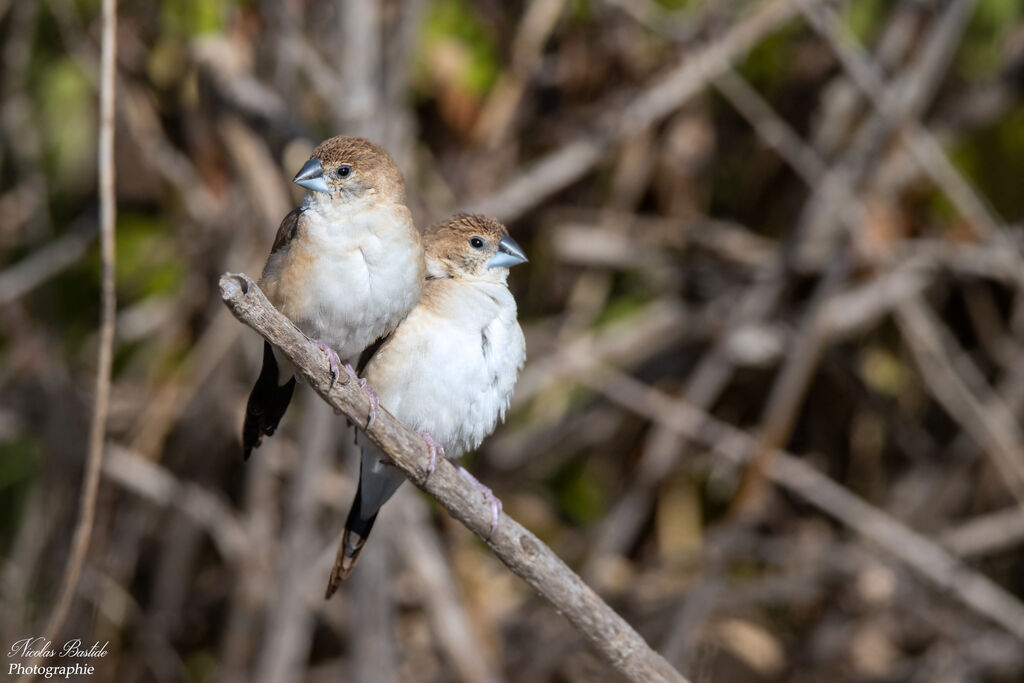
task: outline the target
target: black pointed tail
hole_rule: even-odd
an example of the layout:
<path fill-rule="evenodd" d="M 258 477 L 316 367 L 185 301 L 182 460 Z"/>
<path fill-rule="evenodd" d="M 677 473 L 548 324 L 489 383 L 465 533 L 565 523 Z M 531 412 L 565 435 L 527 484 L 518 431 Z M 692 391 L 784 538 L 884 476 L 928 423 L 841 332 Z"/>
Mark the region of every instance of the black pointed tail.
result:
<path fill-rule="evenodd" d="M 359 556 L 377 517 L 376 512 L 366 520 L 361 517 L 362 499 L 362 483 L 361 481 L 353 504 L 349 512 L 326 590 L 325 598 L 330 598 L 337 589 L 342 581 L 347 578 L 354 568 Z"/>
<path fill-rule="evenodd" d="M 261 373 L 248 399 L 242 434 L 244 459 L 248 460 L 253 449 L 259 446 L 264 435 L 273 435 L 290 402 L 295 386 L 295 377 L 283 385 L 279 385 L 279 369 L 270 343 L 264 342 L 264 355 Z"/>
<path fill-rule="evenodd" d="M 404 475 L 387 460 L 385 456 L 371 444 L 364 444 L 361 456 L 359 483 L 355 498 L 346 521 L 345 528 L 337 553 L 334 566 L 331 573 L 325 597 L 329 598 L 337 589 L 340 584 L 352 571 L 364 546 L 381 508 L 397 490 L 405 480 Z"/>

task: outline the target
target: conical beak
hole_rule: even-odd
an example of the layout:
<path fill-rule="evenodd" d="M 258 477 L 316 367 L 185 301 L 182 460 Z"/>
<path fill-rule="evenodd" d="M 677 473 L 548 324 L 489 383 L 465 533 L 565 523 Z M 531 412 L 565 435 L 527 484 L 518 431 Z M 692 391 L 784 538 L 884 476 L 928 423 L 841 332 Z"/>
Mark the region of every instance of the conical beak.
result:
<path fill-rule="evenodd" d="M 307 161 L 293 179 L 293 182 L 306 189 L 323 193 L 330 194 L 330 190 L 325 181 L 323 175 L 324 171 L 320 160 L 314 157 Z"/>
<path fill-rule="evenodd" d="M 505 267 L 509 267 L 529 261 L 521 247 L 510 237 L 506 235 L 499 240 L 498 251 L 490 260 L 488 264 L 488 268 Z"/>

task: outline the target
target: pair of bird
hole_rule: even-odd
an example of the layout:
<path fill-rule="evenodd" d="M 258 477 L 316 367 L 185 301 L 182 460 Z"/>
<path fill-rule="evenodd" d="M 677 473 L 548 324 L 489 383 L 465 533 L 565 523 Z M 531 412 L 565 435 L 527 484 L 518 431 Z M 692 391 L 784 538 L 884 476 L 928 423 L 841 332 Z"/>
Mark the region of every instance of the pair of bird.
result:
<path fill-rule="evenodd" d="M 372 423 L 378 404 L 423 436 L 431 452 L 431 466 L 439 453 L 453 458 L 477 447 L 504 417 L 518 373 L 525 362 L 525 340 L 517 321 L 515 301 L 507 287 L 508 268 L 528 259 L 500 222 L 482 215 L 458 214 L 420 235 L 405 204 L 405 185 L 401 170 L 386 151 L 364 138 L 337 136 L 321 143 L 293 180 L 307 191 L 301 206 L 284 217 L 259 283 L 269 300 L 317 344 L 327 357 L 334 379 L 343 369 L 368 392 L 372 404 L 366 427 Z M 405 478 L 370 442 L 362 444 L 360 479 L 327 587 L 328 599 L 353 569 L 382 505 L 393 495 Z M 248 400 L 243 428 L 243 447 L 246 460 L 265 435 L 273 435 L 290 401 L 296 381 L 293 367 L 281 353 L 265 342 L 262 370 Z M 487 497 L 492 506 L 492 532 L 498 521 L 500 502 L 465 470 L 461 470 Z M 362 380 L 351 365 L 357 359 Z"/>

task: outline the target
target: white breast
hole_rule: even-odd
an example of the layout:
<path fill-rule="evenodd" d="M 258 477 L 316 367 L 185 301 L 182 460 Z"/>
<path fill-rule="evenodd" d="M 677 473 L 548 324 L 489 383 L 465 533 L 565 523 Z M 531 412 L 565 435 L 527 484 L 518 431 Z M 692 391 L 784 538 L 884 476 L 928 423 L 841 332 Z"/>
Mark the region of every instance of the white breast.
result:
<path fill-rule="evenodd" d="M 321 339 L 337 351 L 342 359 L 355 361 L 359 353 L 378 338 L 391 332 L 418 301 L 422 287 L 422 249 L 405 206 L 391 206 L 354 210 L 335 210 L 328 215 L 318 210 L 308 210 L 302 215 L 299 233 L 282 258 L 275 303 L 306 335 Z"/>
<path fill-rule="evenodd" d="M 417 431 L 427 431 L 444 446 L 450 458 L 477 447 L 505 415 L 518 374 L 525 361 L 525 340 L 516 319 L 516 304 L 507 287 L 496 284 L 449 284 L 455 292 L 444 299 L 443 305 L 421 305 L 415 309 L 374 357 L 366 371 L 366 377 L 381 397 L 381 404 L 401 421 Z M 430 304 L 436 304 L 438 300 L 428 297 Z"/>

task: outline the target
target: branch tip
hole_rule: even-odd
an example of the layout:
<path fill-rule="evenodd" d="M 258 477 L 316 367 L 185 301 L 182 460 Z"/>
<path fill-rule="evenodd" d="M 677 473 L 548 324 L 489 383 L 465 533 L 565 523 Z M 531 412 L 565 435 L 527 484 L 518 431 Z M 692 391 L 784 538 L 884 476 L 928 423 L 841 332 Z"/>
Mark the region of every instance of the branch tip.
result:
<path fill-rule="evenodd" d="M 249 282 L 248 277 L 243 274 L 231 273 L 226 273 L 219 279 L 219 286 L 222 298 L 226 302 L 248 294 L 249 290 Z"/>

